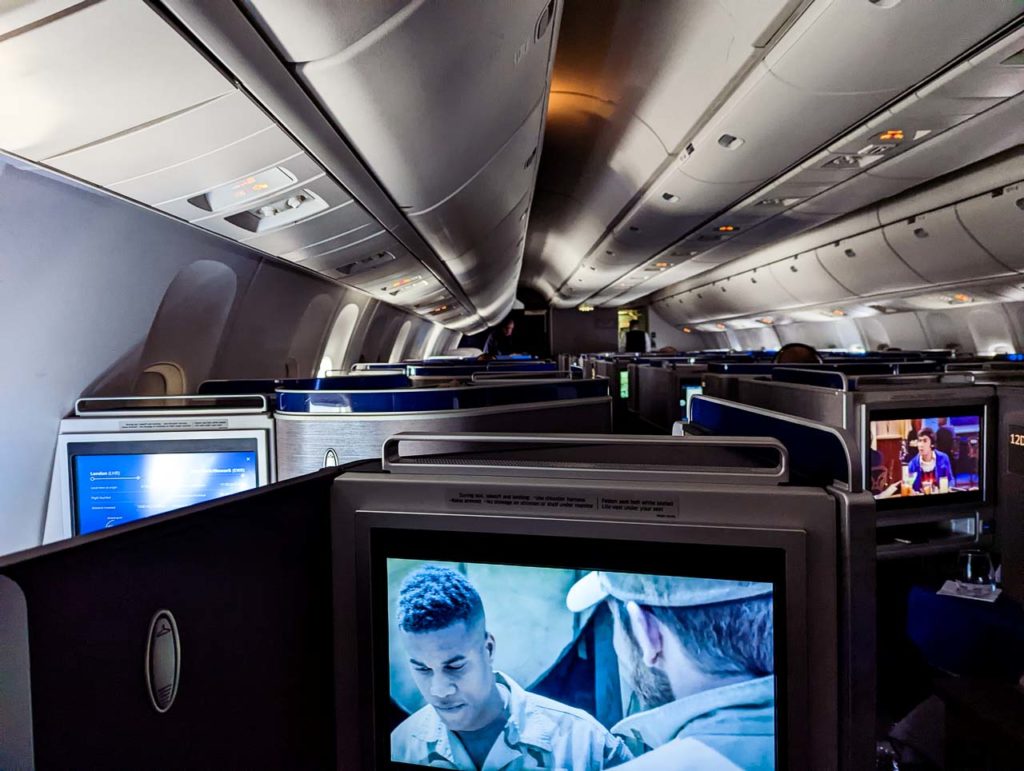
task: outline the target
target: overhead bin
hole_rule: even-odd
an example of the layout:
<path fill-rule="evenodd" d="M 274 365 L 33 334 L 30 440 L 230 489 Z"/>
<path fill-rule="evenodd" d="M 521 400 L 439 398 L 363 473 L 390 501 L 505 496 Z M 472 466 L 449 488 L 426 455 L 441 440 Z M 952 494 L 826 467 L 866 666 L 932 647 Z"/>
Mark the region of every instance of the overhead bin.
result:
<path fill-rule="evenodd" d="M 996 260 L 970 236 L 957 219 L 955 207 L 949 206 L 939 210 L 917 215 L 883 227 L 886 241 L 914 271 L 930 282 L 938 283 L 971 280 L 1009 274 L 1010 270 Z M 885 206 L 879 215 L 885 221 Z"/>
<path fill-rule="evenodd" d="M 306 62 L 324 58 L 349 47 L 387 23 L 392 17 L 399 16 L 414 0 L 389 0 L 383 3 L 324 3 L 319 0 L 242 0 L 242 4 L 257 18 L 289 61 Z"/>
<path fill-rule="evenodd" d="M 1024 182 L 1018 182 L 998 188 L 993 192 L 966 200 L 956 205 L 957 217 L 974 239 L 995 258 L 1012 269 L 1019 271 L 1024 270 Z"/>
<path fill-rule="evenodd" d="M 793 293 L 787 290 L 787 285 L 779 281 L 778 277 L 770 269 L 762 267 L 734 276 L 730 282 L 730 292 L 738 303 L 740 312 L 745 308 L 764 310 L 784 309 L 798 304 L 798 300 Z"/>
<path fill-rule="evenodd" d="M 339 24 L 337 47 L 326 57 L 298 61 L 298 75 L 313 91 L 401 206 L 420 212 L 446 199 L 479 172 L 527 119 L 546 89 L 552 27 L 549 23 L 538 39 L 538 22 L 549 0 L 523 0 L 513 3 L 481 3 L 474 0 L 459 0 L 443 3 L 413 3 L 356 42 L 348 39 L 344 24 Z M 300 50 L 307 26 L 323 26 L 322 16 L 308 12 L 305 24 L 294 18 L 280 29 L 269 28 L 287 51 Z M 456 27 L 475 31 L 473 35 L 460 35 L 458 45 L 446 45 Z M 257 1 L 250 3 L 257 10 L 277 4 Z M 323 43 L 323 30 L 313 35 Z M 328 46 L 318 44 L 320 54 Z"/>
<path fill-rule="evenodd" d="M 743 94 L 735 97 L 713 121 L 693 142 L 694 151 L 685 164 L 686 173 L 699 180 L 722 183 L 745 182 L 749 187 L 762 182 L 784 170 L 786 166 L 806 154 L 807 150 L 830 140 L 836 133 L 857 120 L 878 104 L 878 96 L 872 93 L 832 94 L 818 92 L 809 94 L 771 73 L 761 64 L 759 79 L 750 82 Z"/>
<path fill-rule="evenodd" d="M 4 96 L 0 111 L 0 148 L 37 160 L 45 160 L 206 102 L 233 91 L 231 84 L 184 39 L 146 4 L 130 0 L 106 0 L 97 3 L 81 4 L 70 13 L 27 28 L 0 41 L 0 91 Z"/>
<path fill-rule="evenodd" d="M 779 283 L 785 287 L 786 291 L 802 303 L 809 304 L 825 303 L 847 298 L 851 295 L 851 291 L 836 281 L 820 264 L 813 250 L 770 264 L 767 268 Z"/>
<path fill-rule="evenodd" d="M 872 230 L 819 247 L 816 251 L 818 259 L 825 270 L 837 280 L 857 295 L 870 295 L 880 291 L 891 292 L 927 286 L 927 281 L 911 269 L 888 244 L 878 227 Z"/>
<path fill-rule="evenodd" d="M 819 94 L 856 94 L 898 92 L 918 82 L 947 63 L 951 57 L 967 49 L 1015 17 L 1021 10 L 1014 2 L 974 3 L 935 3 L 928 0 L 873 0 L 869 2 L 840 1 L 813 4 L 765 59 L 773 75 L 797 88 Z M 872 50 L 881 53 L 865 57 L 865 41 L 871 41 Z"/>
<path fill-rule="evenodd" d="M 425 211 L 410 213 L 410 220 L 428 238 L 444 259 L 448 260 L 460 255 L 487 236 L 530 191 L 539 157 L 545 102 L 541 98 L 528 118 L 489 162 L 461 188 L 441 203 Z"/>

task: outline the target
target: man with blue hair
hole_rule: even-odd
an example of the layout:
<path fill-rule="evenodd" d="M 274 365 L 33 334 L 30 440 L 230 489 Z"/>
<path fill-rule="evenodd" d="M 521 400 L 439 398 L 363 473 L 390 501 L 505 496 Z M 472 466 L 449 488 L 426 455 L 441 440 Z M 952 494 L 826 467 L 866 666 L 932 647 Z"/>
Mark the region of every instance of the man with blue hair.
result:
<path fill-rule="evenodd" d="M 775 765 L 775 696 L 772 585 L 767 583 L 591 571 L 574 585 L 566 597 L 567 608 L 579 613 L 606 601 L 614 621 L 613 642 L 622 672 L 634 694 L 633 712 L 610 729 L 624 740 L 637 759 L 623 766 L 621 771 L 724 771 L 773 769 Z"/>
<path fill-rule="evenodd" d="M 429 564 L 407 577 L 399 591 L 398 628 L 415 683 L 427 704 L 400 724 L 391 735 L 391 760 L 408 764 L 466 771 L 518 771 L 522 769 L 565 769 L 569 771 L 595 771 L 613 767 L 633 758 L 623 743 L 586 712 L 526 691 L 506 674 L 494 670 L 495 638 L 487 629 L 483 603 L 476 589 L 463 574 L 446 567 Z"/>

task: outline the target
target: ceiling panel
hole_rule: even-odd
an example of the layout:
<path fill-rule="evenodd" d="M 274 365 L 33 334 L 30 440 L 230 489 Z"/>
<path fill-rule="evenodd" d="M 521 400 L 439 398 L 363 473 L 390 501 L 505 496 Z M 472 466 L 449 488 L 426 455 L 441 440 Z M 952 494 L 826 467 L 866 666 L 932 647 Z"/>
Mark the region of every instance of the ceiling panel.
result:
<path fill-rule="evenodd" d="M 0 41 L 0 92 L 5 96 L 0 104 L 0 148 L 38 161 L 53 157 L 216 98 L 233 90 L 230 83 L 145 4 L 134 0 L 102 0 Z"/>

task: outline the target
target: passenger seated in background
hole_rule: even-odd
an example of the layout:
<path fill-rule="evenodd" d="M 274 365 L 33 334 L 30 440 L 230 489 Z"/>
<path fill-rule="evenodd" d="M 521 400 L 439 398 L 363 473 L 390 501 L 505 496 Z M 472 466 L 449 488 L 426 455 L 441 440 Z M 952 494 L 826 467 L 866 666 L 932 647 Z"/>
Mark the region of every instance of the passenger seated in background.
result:
<path fill-rule="evenodd" d="M 646 353 L 648 349 L 647 340 L 647 335 L 639 326 L 639 322 L 636 318 L 629 322 L 629 328 L 624 337 L 624 352 L 631 353 Z"/>
<path fill-rule="evenodd" d="M 773 360 L 777 364 L 789 363 L 822 364 L 822 358 L 812 346 L 802 343 L 788 343 L 778 350 Z"/>
<path fill-rule="evenodd" d="M 496 641 L 488 629 L 481 597 L 467 577 L 445 566 L 429 565 L 408 576 L 399 594 L 398 625 L 414 681 L 427 704 L 400 724 L 391 734 L 391 759 L 402 763 L 463 771 L 534 768 L 597 771 L 619 765 L 633 757 L 623 743 L 586 712 L 526 691 L 506 674 L 493 669 Z"/>
<path fill-rule="evenodd" d="M 509 355 L 514 353 L 512 338 L 515 326 L 514 318 L 508 317 L 502 321 L 497 329 L 491 331 L 484 345 L 483 354 L 492 356 L 503 355 Z"/>
<path fill-rule="evenodd" d="M 771 584 L 740 582 L 723 583 L 704 579 L 592 572 L 573 585 L 565 600 L 570 611 L 581 612 L 604 600 L 610 608 L 614 624 L 613 643 L 621 668 L 644 710 L 630 715 L 611 728 L 612 733 L 622 737 L 637 759 L 620 767 L 624 771 L 671 771 L 675 769 L 700 769 L 704 771 L 775 768 L 775 689 Z"/>

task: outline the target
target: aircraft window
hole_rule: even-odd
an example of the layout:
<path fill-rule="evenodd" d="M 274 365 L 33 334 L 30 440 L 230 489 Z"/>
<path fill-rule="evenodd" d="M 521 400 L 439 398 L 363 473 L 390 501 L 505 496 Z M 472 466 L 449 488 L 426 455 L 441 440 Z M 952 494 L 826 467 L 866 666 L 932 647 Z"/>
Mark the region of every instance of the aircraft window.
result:
<path fill-rule="evenodd" d="M 186 373 L 198 383 L 209 377 L 238 289 L 238 276 L 232 268 L 220 262 L 203 259 L 184 267 L 168 286 L 147 336 L 140 359 L 143 371 L 156 370 L 167 378 L 167 395 L 187 393 Z"/>
<path fill-rule="evenodd" d="M 348 303 L 339 313 L 332 327 L 323 355 L 323 361 L 330 361 L 332 366 L 327 369 L 346 369 L 345 364 L 346 358 L 352 337 L 357 325 L 359 314 L 359 306 L 354 303 Z M 320 367 L 323 369 L 323 362 Z"/>
<path fill-rule="evenodd" d="M 402 325 L 399 331 L 391 351 L 388 361 L 393 362 L 401 361 L 412 324 L 411 320 L 406 320 Z"/>
<path fill-rule="evenodd" d="M 148 366 L 140 375 L 135 383 L 134 394 L 141 396 L 159 396 L 184 394 L 186 384 L 184 372 L 180 366 L 171 362 L 162 362 Z"/>

